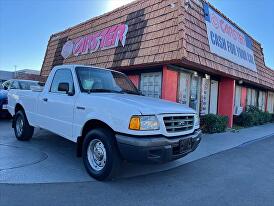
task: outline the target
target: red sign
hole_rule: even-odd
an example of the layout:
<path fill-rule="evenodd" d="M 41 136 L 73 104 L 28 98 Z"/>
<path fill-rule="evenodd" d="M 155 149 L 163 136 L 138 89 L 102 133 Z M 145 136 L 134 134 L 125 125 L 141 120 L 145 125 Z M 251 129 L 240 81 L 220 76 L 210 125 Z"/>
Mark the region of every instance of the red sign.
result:
<path fill-rule="evenodd" d="M 220 29 L 223 32 L 221 33 L 228 35 L 228 36 L 233 38 L 234 40 L 239 42 L 240 44 L 245 45 L 246 45 L 245 38 L 237 29 L 227 22 L 221 18 L 219 18 L 216 14 L 212 13 L 211 16 L 212 23 L 216 30 Z"/>
<path fill-rule="evenodd" d="M 126 35 L 128 31 L 128 25 L 124 24 L 118 24 L 120 25 L 115 25 L 109 28 L 107 28 L 101 31 L 96 33 L 83 36 L 74 40 L 70 40 L 65 43 L 62 49 L 61 54 L 65 59 L 72 55 L 77 56 L 84 54 L 96 52 L 97 50 L 101 49 L 101 50 L 113 48 L 117 47 L 119 42 L 120 41 L 123 47 L 125 46 L 126 36 Z"/>

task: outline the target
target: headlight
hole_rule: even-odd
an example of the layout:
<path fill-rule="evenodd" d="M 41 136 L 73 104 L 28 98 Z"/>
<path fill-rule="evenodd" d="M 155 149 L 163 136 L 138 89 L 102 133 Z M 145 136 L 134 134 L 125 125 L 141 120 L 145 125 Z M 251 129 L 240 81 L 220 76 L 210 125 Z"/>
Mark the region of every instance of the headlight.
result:
<path fill-rule="evenodd" d="M 129 129 L 134 130 L 158 130 L 159 128 L 159 123 L 157 117 L 155 115 L 151 115 L 149 116 L 132 116 L 130 120 L 129 127 Z"/>
<path fill-rule="evenodd" d="M 199 127 L 200 125 L 200 119 L 198 114 L 195 114 L 194 119 L 194 125 L 195 127 Z"/>

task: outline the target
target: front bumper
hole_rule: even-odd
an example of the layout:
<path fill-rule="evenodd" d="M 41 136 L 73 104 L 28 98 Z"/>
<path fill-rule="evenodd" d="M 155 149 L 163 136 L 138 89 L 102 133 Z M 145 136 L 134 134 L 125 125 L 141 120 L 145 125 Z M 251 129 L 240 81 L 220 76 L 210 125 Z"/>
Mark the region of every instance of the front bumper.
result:
<path fill-rule="evenodd" d="M 198 146 L 201 140 L 201 136 L 202 134 L 200 130 L 195 130 L 192 134 L 176 137 L 153 136 L 151 137 L 139 137 L 122 134 L 116 134 L 116 137 L 119 150 L 123 158 L 129 161 L 154 162 L 160 163 L 172 161 L 182 157 L 186 155 L 195 150 Z"/>
<path fill-rule="evenodd" d="M 11 117 L 9 111 L 4 109 L 5 110 L 1 109 L 0 110 L 0 118 L 10 118 Z"/>
<path fill-rule="evenodd" d="M 5 104 L 1 105 L 0 106 L 0 116 L 6 115 L 5 116 L 9 114 L 7 107 L 7 105 Z"/>

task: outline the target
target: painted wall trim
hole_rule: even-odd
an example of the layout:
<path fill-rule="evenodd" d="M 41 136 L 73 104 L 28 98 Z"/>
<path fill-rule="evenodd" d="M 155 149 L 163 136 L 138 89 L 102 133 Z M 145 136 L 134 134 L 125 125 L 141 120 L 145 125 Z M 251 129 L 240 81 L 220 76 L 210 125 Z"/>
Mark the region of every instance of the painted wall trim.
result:
<path fill-rule="evenodd" d="M 170 101 L 177 102 L 177 98 L 178 82 L 178 71 L 170 70 L 167 65 L 165 65 L 163 66 L 162 85 L 162 99 L 168 100 Z"/>
<path fill-rule="evenodd" d="M 247 88 L 246 87 L 242 87 L 241 92 L 241 107 L 243 107 L 244 111 L 246 107 L 247 93 Z"/>
<path fill-rule="evenodd" d="M 140 81 L 140 75 L 128 75 L 129 78 L 138 89 L 139 89 Z"/>
<path fill-rule="evenodd" d="M 223 116 L 227 116 L 229 121 L 227 126 L 231 128 L 233 125 L 233 116 L 234 108 L 235 90 L 235 80 L 230 78 L 222 78 L 219 83 L 219 92 L 218 103 L 219 101 L 218 108 L 218 114 Z"/>

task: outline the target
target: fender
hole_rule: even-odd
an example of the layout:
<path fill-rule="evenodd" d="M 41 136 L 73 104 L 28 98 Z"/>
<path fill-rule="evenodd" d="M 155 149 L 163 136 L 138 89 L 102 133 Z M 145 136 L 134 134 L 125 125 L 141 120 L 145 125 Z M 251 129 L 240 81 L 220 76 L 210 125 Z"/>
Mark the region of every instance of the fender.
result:
<path fill-rule="evenodd" d="M 108 127 L 112 130 L 114 131 L 118 131 L 113 120 L 113 117 L 100 114 L 92 112 L 93 113 L 90 113 L 86 116 L 85 121 L 81 125 L 81 129 L 77 131 L 75 131 L 76 133 L 76 137 L 82 136 L 83 135 L 83 131 L 85 127 L 85 125 L 89 122 L 93 121 L 97 121 L 102 123 Z"/>
<path fill-rule="evenodd" d="M 81 130 L 81 136 L 77 137 L 77 153 L 76 151 L 77 157 L 82 157 L 82 146 L 84 138 L 86 134 L 89 130 L 97 128 L 107 128 L 112 131 L 114 132 L 114 131 L 109 125 L 102 121 L 97 119 L 91 119 L 87 121 L 86 121 L 84 125 Z"/>

